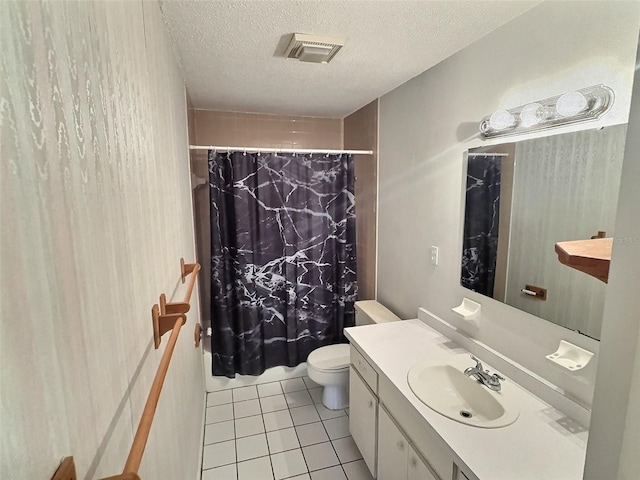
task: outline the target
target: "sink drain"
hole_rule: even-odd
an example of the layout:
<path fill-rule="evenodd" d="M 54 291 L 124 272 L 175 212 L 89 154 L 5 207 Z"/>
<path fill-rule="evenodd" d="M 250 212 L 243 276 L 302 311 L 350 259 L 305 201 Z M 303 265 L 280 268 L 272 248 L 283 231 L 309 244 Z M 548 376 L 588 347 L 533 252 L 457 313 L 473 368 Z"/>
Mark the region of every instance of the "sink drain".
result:
<path fill-rule="evenodd" d="M 464 418 L 470 418 L 472 417 L 472 413 L 468 411 L 464 410 L 462 410 L 458 413 Z"/>

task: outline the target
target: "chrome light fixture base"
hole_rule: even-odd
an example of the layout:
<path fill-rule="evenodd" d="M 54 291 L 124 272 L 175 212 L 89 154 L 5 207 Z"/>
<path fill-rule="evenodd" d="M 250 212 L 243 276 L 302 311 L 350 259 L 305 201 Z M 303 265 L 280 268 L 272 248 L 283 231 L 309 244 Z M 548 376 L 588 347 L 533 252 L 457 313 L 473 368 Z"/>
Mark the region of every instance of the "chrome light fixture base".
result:
<path fill-rule="evenodd" d="M 600 84 L 565 94 L 551 97 L 507 110 L 501 110 L 482 119 L 479 127 L 482 139 L 527 133 L 578 123 L 597 120 L 610 110 L 614 102 L 614 93 L 612 89 L 604 85 Z M 509 114 L 513 116 L 514 120 L 511 124 L 507 122 L 497 123 L 495 119 L 498 112 L 500 112 L 500 118 L 505 118 Z"/>

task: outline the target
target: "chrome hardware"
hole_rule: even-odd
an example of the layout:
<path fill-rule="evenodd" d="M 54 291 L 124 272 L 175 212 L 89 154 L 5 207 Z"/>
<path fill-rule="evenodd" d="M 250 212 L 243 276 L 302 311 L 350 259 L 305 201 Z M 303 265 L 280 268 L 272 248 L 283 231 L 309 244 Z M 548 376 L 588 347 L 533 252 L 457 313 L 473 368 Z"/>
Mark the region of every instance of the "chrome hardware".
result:
<path fill-rule="evenodd" d="M 476 362 L 476 366 L 465 369 L 464 374 L 470 377 L 474 377 L 477 381 L 493 391 L 501 391 L 501 380 L 505 380 L 505 378 L 496 373 L 490 375 L 488 370 L 485 370 L 480 360 L 470 354 L 471 359 Z"/>

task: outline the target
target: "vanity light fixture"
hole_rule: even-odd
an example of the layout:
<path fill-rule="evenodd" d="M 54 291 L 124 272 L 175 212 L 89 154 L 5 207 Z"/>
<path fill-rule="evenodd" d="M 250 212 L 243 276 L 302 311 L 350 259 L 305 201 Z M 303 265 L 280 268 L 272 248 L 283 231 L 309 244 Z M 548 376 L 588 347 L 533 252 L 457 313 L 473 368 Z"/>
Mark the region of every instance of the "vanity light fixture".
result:
<path fill-rule="evenodd" d="M 496 130 L 502 130 L 515 126 L 516 120 L 513 114 L 506 110 L 498 110 L 491 115 L 489 119 L 489 123 L 491 127 Z"/>
<path fill-rule="evenodd" d="M 527 105 L 521 110 L 520 117 L 520 123 L 522 127 L 531 127 L 537 125 L 541 122 L 546 119 L 547 115 L 547 110 L 542 104 L 535 102 Z"/>
<path fill-rule="evenodd" d="M 588 106 L 588 102 L 585 96 L 581 92 L 576 91 L 564 94 L 556 101 L 556 110 L 559 115 L 563 117 L 571 117 L 577 115 L 585 110 Z"/>
<path fill-rule="evenodd" d="M 537 131 L 581 122 L 597 120 L 609 111 L 614 101 L 614 91 L 607 86 L 600 84 L 516 107 L 508 110 L 499 110 L 484 118 L 480 123 L 480 130 L 483 139 Z"/>

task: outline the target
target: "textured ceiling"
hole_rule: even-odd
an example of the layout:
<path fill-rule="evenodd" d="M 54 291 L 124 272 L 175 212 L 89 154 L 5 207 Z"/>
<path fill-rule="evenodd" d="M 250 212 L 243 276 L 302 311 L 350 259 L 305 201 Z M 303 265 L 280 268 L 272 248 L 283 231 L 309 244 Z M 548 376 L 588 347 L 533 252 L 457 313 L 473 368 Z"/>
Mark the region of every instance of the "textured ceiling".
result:
<path fill-rule="evenodd" d="M 298 0 L 208 1 L 164 0 L 161 7 L 180 56 L 188 90 L 195 107 L 220 110 L 339 117 L 347 115 L 427 69 L 539 3 L 539 1 L 440 1 L 430 0 L 414 1 Z M 345 38 L 345 45 L 330 64 L 315 64 L 286 60 L 281 56 L 293 32 Z"/>

